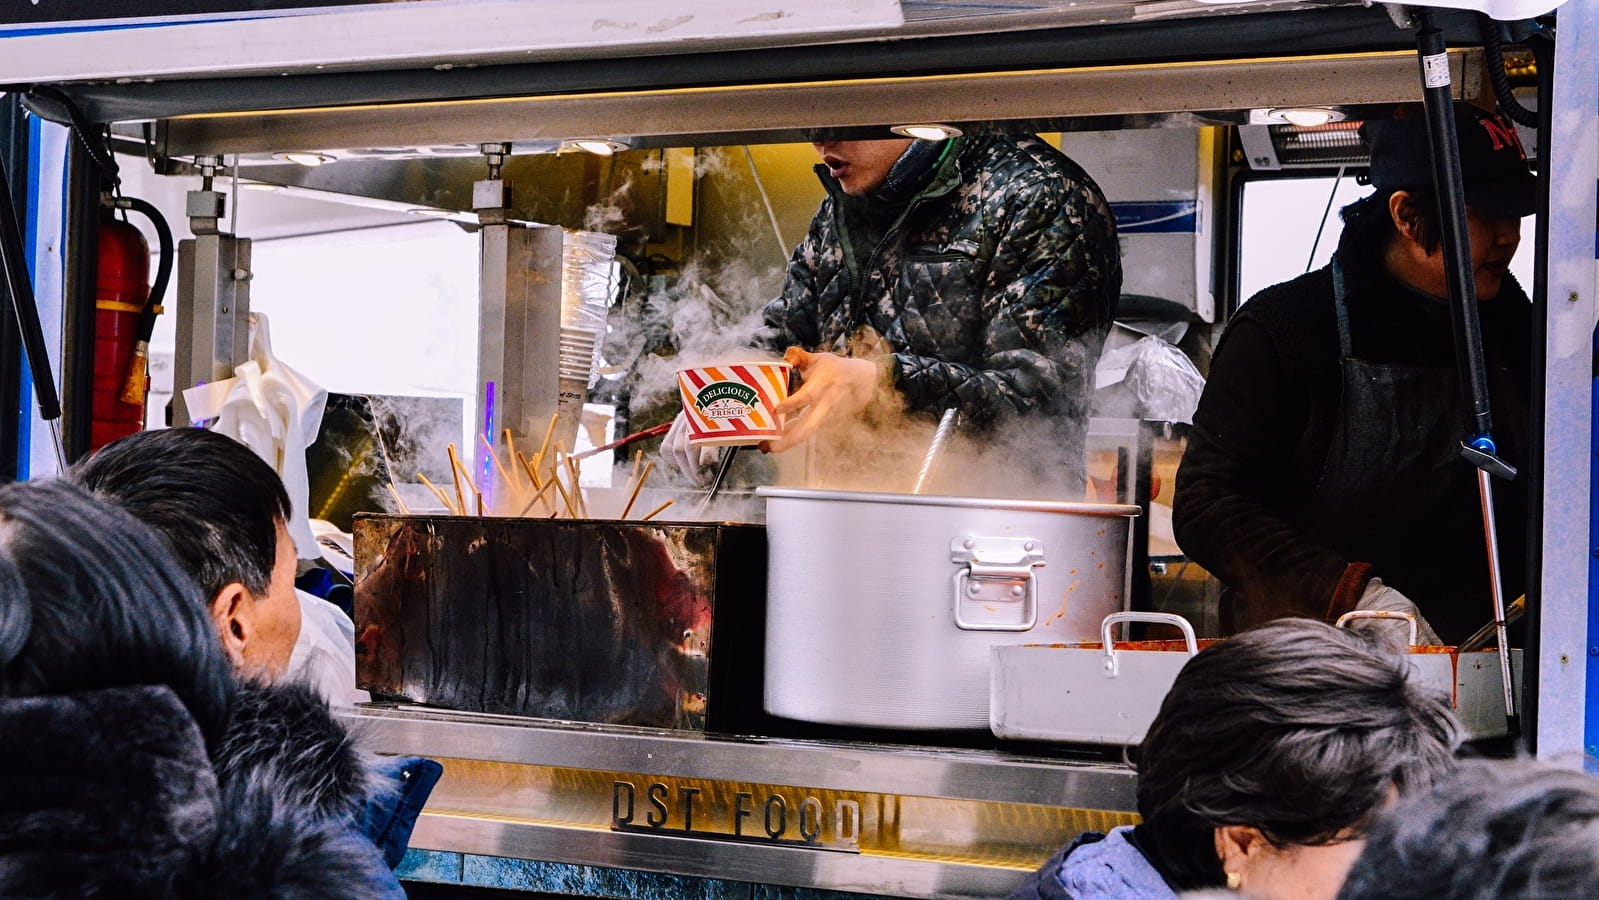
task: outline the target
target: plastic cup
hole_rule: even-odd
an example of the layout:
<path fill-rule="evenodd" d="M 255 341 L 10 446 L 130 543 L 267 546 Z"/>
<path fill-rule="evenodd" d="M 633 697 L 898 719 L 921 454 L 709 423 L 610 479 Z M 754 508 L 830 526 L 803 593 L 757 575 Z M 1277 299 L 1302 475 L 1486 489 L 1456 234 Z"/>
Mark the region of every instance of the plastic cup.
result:
<path fill-rule="evenodd" d="M 787 398 L 791 365 L 781 362 L 751 362 L 683 369 L 678 374 L 682 404 L 690 427 L 690 444 L 716 446 L 756 444 L 780 436 L 782 422 L 774 411 L 776 406 Z"/>

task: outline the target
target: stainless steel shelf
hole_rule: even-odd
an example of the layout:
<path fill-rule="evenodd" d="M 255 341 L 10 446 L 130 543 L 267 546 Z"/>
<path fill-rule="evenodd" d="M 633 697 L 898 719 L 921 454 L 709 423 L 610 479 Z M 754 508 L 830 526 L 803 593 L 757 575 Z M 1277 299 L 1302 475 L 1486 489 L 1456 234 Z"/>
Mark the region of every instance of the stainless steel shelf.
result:
<path fill-rule="evenodd" d="M 373 705 L 348 713 L 347 722 L 379 753 L 434 756 L 446 760 L 446 778 L 413 834 L 413 848 L 481 856 L 903 897 L 976 898 L 1005 897 L 1045 855 L 1083 828 L 1124 821 L 1135 809 L 1135 775 L 1131 767 L 999 752 L 861 743 L 728 736 Z M 742 839 L 699 830 L 611 828 L 613 780 L 640 778 L 704 788 L 707 801 L 718 790 L 755 790 L 754 785 L 788 786 L 825 797 L 858 797 L 874 839 L 850 846 Z"/>
<path fill-rule="evenodd" d="M 366 706 L 353 713 L 349 719 L 378 752 L 677 777 L 799 785 L 817 789 L 1128 812 L 1136 810 L 1135 774 L 1129 766 L 1056 760 L 996 752 L 751 737 L 732 737 L 630 727 L 569 723 L 401 707 Z"/>

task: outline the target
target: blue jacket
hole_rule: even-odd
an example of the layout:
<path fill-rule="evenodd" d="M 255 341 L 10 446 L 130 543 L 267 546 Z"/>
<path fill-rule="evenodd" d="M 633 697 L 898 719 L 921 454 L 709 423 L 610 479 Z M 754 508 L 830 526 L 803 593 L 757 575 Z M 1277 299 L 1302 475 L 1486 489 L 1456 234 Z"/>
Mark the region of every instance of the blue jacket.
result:
<path fill-rule="evenodd" d="M 1132 826 L 1124 826 L 1104 835 L 1092 832 L 1085 833 L 1052 857 L 1012 893 L 1011 900 L 1176 900 L 1176 894 L 1138 848 L 1127 838 Z"/>

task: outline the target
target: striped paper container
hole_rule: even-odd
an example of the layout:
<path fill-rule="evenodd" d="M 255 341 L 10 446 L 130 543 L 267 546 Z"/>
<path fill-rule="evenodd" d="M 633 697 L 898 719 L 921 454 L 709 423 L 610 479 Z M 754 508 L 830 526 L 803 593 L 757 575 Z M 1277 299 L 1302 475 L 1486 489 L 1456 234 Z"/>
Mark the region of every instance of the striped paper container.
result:
<path fill-rule="evenodd" d="M 678 376 L 682 405 L 690 425 L 690 443 L 698 445 L 733 445 L 754 444 L 779 437 L 781 422 L 772 410 L 788 396 L 788 383 L 791 366 L 782 362 L 753 362 L 694 368 L 681 370 Z"/>

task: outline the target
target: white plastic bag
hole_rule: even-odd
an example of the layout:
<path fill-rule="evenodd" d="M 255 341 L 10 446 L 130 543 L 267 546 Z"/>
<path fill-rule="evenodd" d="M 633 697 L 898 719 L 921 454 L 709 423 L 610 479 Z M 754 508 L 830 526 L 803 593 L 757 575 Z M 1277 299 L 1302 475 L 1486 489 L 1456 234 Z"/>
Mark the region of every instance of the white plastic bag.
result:
<path fill-rule="evenodd" d="M 1147 420 L 1190 423 L 1204 386 L 1204 378 L 1181 350 L 1159 337 L 1151 335 L 1104 353 L 1097 368 L 1099 387 L 1103 389 L 1118 383 L 1131 399 L 1133 408 L 1123 414 Z"/>
<path fill-rule="evenodd" d="M 185 390 L 183 394 L 193 425 L 216 419 L 209 429 L 232 437 L 252 449 L 278 473 L 291 500 L 292 512 L 288 525 L 299 559 L 314 559 L 321 553 L 308 523 L 309 485 L 305 451 L 318 435 L 328 392 L 280 360 L 272 353 L 268 321 L 264 314 L 251 313 L 250 361 L 235 368 L 235 377 Z"/>

